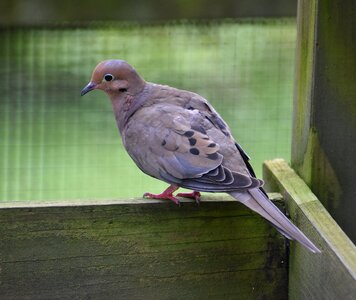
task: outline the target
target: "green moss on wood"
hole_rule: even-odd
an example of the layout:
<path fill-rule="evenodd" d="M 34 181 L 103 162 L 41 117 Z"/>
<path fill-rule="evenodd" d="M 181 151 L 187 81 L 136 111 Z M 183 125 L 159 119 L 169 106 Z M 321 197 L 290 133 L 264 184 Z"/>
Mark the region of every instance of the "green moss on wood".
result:
<path fill-rule="evenodd" d="M 356 154 L 355 150 L 356 132 L 356 67 L 356 2 L 348 0 L 344 1 L 307 1 L 301 0 L 299 3 L 297 53 L 296 84 L 292 154 L 292 166 L 303 178 L 352 240 L 356 242 L 356 229 L 354 218 L 356 211 L 356 186 L 354 182 L 354 170 L 352 166 L 356 165 Z"/>
<path fill-rule="evenodd" d="M 314 64 L 315 44 L 314 40 L 316 19 L 315 7 L 317 2 L 316 0 L 310 1 L 298 1 L 298 20 L 297 43 L 295 69 L 294 103 L 293 116 L 293 127 L 292 150 L 292 164 L 297 168 L 303 165 L 304 159 L 303 155 L 306 151 L 307 145 L 307 137 L 310 125 L 311 108 L 310 106 L 312 94 L 312 82 L 314 74 Z"/>
<path fill-rule="evenodd" d="M 356 247 L 345 234 L 326 210 L 315 195 L 300 177 L 288 165 L 283 159 L 264 162 L 264 173 L 267 186 L 271 186 L 278 187 L 278 191 L 283 195 L 287 205 L 288 211 L 294 223 L 305 232 L 308 237 L 321 249 L 322 254 L 314 254 L 309 252 L 299 245 L 293 242 L 291 243 L 289 277 L 289 295 L 290 299 L 354 299 L 356 292 Z"/>
<path fill-rule="evenodd" d="M 286 256 L 284 238 L 272 227 L 260 217 L 235 201 L 226 198 L 213 197 L 197 206 L 194 202 L 183 202 L 181 208 L 169 202 L 137 200 L 113 201 L 103 205 L 79 202 L 66 206 L 61 204 L 36 207 L 16 204 L 23 207 L 12 208 L 7 205 L 0 209 L 0 294 L 6 298 L 27 298 L 32 299 L 57 297 L 61 298 L 76 297 L 82 298 L 163 299 L 216 299 L 240 297 L 244 299 L 266 298 L 275 299 L 285 299 L 287 284 Z"/>

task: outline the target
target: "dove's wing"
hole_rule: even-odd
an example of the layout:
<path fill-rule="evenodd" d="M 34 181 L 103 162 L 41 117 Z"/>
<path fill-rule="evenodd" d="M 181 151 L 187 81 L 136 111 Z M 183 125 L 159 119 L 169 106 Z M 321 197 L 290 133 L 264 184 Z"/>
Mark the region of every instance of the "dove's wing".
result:
<path fill-rule="evenodd" d="M 260 187 L 263 182 L 251 176 L 244 165 L 241 155 L 230 135 L 225 133 L 210 120 L 206 118 L 202 112 L 196 109 L 188 109 L 178 106 L 161 103 L 145 107 L 135 113 L 125 128 L 124 143 L 129 153 L 141 170 L 152 176 L 173 184 L 199 191 L 217 192 L 242 191 L 252 188 Z M 236 168 L 230 168 L 226 164 L 232 165 L 231 161 L 235 161 Z M 242 163 L 243 167 L 238 167 Z"/>
<path fill-rule="evenodd" d="M 233 149 L 236 150 L 235 147 L 237 148 L 238 152 L 237 158 L 239 159 L 238 164 L 243 167 L 247 169 L 249 174 L 253 177 L 256 177 L 254 170 L 249 162 L 250 158 L 249 156 L 243 149 L 233 138 L 230 130 L 227 124 L 215 110 L 208 101 L 199 95 L 193 94 L 188 103 L 185 107 L 191 107 L 199 110 L 202 115 L 213 124 L 215 128 L 219 129 L 224 135 L 226 137 L 224 142 L 230 146 L 234 143 Z M 234 160 L 231 167 L 233 170 L 236 165 L 236 162 Z"/>

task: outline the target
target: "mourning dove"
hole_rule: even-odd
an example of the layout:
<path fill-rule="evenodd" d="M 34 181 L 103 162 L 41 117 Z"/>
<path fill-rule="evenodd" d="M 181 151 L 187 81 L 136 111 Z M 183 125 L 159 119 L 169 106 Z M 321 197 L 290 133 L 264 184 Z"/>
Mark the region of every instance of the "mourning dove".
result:
<path fill-rule="evenodd" d="M 265 218 L 279 231 L 289 239 L 298 241 L 315 254 L 320 251 L 269 199 L 262 187 L 263 181 L 256 178 L 255 174 L 249 162 L 249 157 L 234 139 L 227 124 L 206 99 L 195 93 L 166 86 L 147 82 L 126 62 L 122 60 L 107 60 L 98 64 L 94 70 L 89 84 L 82 90 L 81 96 L 95 89 L 104 90 L 110 98 L 118 127 L 125 148 L 138 167 L 145 173 L 153 177 L 171 184 L 163 193 L 156 195 L 146 192 L 145 197 L 157 199 L 169 199 L 179 204 L 177 196 L 190 197 L 199 201 L 201 192 L 225 192 Z M 193 193 L 172 194 L 180 187 L 191 189 Z"/>

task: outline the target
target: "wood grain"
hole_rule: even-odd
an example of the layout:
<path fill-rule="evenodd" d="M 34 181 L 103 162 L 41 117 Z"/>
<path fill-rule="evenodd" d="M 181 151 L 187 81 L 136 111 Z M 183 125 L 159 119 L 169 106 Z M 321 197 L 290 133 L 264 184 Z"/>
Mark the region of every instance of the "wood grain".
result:
<path fill-rule="evenodd" d="M 356 227 L 355 223 L 356 207 L 356 190 L 355 177 L 356 153 L 355 149 L 356 141 L 356 67 L 356 1 L 350 0 L 299 0 L 298 5 L 298 26 L 296 52 L 296 64 L 294 98 L 292 152 L 291 160 L 293 169 L 301 176 L 329 212 L 352 241 L 356 244 Z"/>
<path fill-rule="evenodd" d="M 280 192 L 286 202 L 287 210 L 293 221 L 321 250 L 322 254 L 314 254 L 309 252 L 298 244 L 291 242 L 289 262 L 289 299 L 355 299 L 356 295 L 356 247 L 345 234 L 305 183 L 288 165 L 284 160 L 277 159 L 265 162 L 264 167 L 264 177 L 266 181 L 267 189 L 272 188 Z"/>
<path fill-rule="evenodd" d="M 200 206 L 190 201 L 185 202 L 179 207 L 169 202 L 142 200 L 107 201 L 101 204 L 83 201 L 42 205 L 18 203 L 13 207 L 9 204 L 1 204 L 0 209 L 0 293 L 2 299 L 47 299 L 51 298 L 130 299 L 220 299 L 232 298 L 251 299 L 285 299 L 287 292 L 287 272 L 285 240 L 278 232 L 260 217 L 227 196 L 217 197 L 205 197 Z"/>

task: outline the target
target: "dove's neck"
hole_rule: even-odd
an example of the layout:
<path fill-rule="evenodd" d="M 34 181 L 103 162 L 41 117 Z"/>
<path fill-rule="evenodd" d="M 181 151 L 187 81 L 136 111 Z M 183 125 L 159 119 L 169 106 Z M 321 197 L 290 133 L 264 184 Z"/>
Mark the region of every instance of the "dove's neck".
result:
<path fill-rule="evenodd" d="M 147 98 L 150 90 L 150 84 L 146 83 L 142 90 L 138 93 L 134 95 L 128 94 L 114 95 L 110 97 L 118 128 L 121 134 L 125 126 L 129 120 L 132 115 L 141 107 Z"/>

